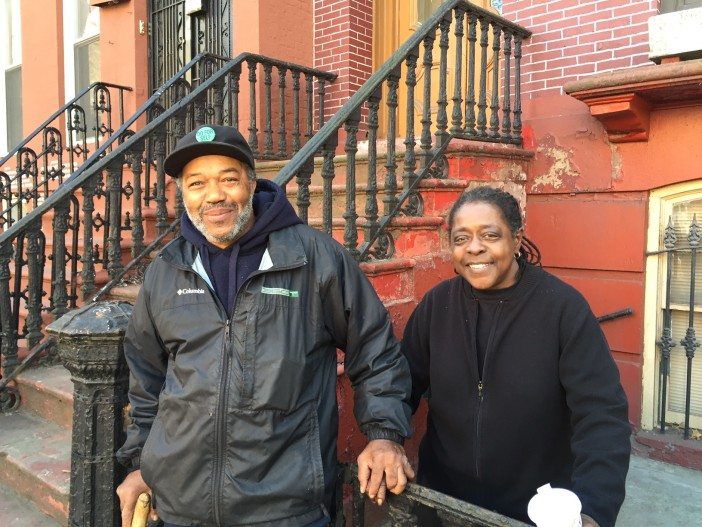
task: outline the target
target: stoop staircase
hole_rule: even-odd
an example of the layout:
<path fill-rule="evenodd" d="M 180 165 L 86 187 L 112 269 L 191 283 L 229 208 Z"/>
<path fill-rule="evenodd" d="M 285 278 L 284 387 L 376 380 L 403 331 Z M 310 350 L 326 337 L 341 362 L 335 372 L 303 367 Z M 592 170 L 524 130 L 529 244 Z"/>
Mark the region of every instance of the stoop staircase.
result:
<path fill-rule="evenodd" d="M 519 74 L 522 39 L 530 35 L 526 30 L 462 0 L 447 1 L 327 123 L 323 123 L 325 88 L 336 76 L 248 53 L 230 60 L 201 54 L 158 91 L 66 177 L 32 178 L 23 173 L 0 173 L 4 224 L 0 233 L 0 310 L 1 332 L 0 425 L 0 525 L 13 525 L 13 517 L 38 518 L 32 525 L 67 525 L 70 470 L 72 389 L 67 371 L 60 365 L 23 369 L 22 356 L 28 365 L 39 350 L 51 350 L 51 340 L 44 337 L 45 323 L 94 298 L 135 299 L 140 268 L 176 232 L 183 203 L 162 169 L 163 159 L 177 139 L 195 126 L 209 122 L 238 125 L 256 152 L 258 176 L 282 184 L 302 220 L 329 233 L 356 256 L 391 314 L 398 337 L 418 300 L 436 283 L 453 275 L 444 223 L 449 207 L 468 186 L 488 183 L 506 188 L 522 198 L 531 154 L 522 149 Z M 338 392 L 341 420 L 339 458 L 353 462 L 363 441 L 352 418 L 350 386 L 342 380 Z M 503 88 L 487 93 L 488 53 L 493 53 L 492 85 Z M 450 48 L 454 57 L 455 85 L 447 87 Z M 383 114 L 388 134 L 379 138 L 379 114 Z M 400 131 L 397 107 L 406 114 Z M 422 107 L 421 119 L 415 120 L 416 107 Z M 400 81 L 408 88 L 400 97 Z M 417 452 L 412 441 L 407 449 Z"/>

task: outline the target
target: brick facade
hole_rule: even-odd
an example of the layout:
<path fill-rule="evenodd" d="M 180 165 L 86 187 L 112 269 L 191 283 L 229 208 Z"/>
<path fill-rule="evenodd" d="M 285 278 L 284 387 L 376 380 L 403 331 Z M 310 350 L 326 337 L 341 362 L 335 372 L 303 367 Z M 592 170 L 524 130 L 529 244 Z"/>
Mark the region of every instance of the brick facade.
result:
<path fill-rule="evenodd" d="M 531 30 L 533 35 L 523 46 L 522 73 L 522 93 L 525 98 L 562 93 L 562 84 L 593 74 L 648 64 L 648 19 L 658 13 L 658 0 L 564 0 L 544 2 L 540 0 L 506 0 L 503 5 L 503 16 Z"/>
<path fill-rule="evenodd" d="M 314 67 L 337 73 L 339 77 L 328 90 L 325 100 L 325 113 L 327 118 L 335 113 L 361 86 L 369 77 L 372 71 L 372 42 L 373 4 L 372 0 L 314 0 Z"/>

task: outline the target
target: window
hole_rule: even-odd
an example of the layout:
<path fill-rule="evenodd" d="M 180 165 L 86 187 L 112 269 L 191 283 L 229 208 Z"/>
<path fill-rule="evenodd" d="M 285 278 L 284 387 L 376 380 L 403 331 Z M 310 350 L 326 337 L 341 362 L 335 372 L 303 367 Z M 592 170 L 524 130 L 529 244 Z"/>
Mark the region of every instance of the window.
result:
<path fill-rule="evenodd" d="M 0 112 L 0 151 L 7 152 L 23 139 L 22 113 L 21 50 L 21 33 L 20 0 L 0 0 L 0 72 L 0 102 L 3 106 Z"/>
<path fill-rule="evenodd" d="M 660 13 L 666 13 L 699 7 L 702 7 L 702 0 L 661 0 Z"/>
<path fill-rule="evenodd" d="M 64 53 L 65 75 L 65 90 L 66 98 L 68 101 L 92 83 L 100 80 L 99 8 L 90 6 L 90 0 L 69 0 L 64 2 Z M 95 136 L 94 129 L 96 125 L 95 116 L 92 110 L 93 105 L 92 94 L 88 93 L 77 102 L 86 112 L 86 128 L 88 136 Z"/>
<path fill-rule="evenodd" d="M 698 251 L 694 272 L 694 304 L 690 307 L 690 291 L 693 273 L 691 252 L 688 237 L 693 219 L 702 227 L 702 192 L 698 182 L 696 190 L 690 183 L 678 187 L 683 191 L 664 196 L 665 189 L 652 194 L 648 250 L 652 252 L 663 249 L 667 225 L 670 220 L 677 239 L 668 270 L 668 253 L 648 257 L 647 280 L 655 281 L 654 288 L 647 284 L 646 304 L 647 308 L 646 320 L 653 322 L 651 332 L 645 339 L 644 366 L 650 372 L 644 372 L 644 412 L 642 422 L 646 428 L 657 427 L 660 421 L 662 383 L 666 382 L 665 423 L 684 423 L 687 389 L 688 361 L 685 347 L 681 342 L 685 337 L 689 326 L 693 328 L 698 342 L 702 342 L 702 250 Z M 698 349 L 692 361 L 690 395 L 690 425 L 695 428 L 702 428 L 702 350 Z M 668 292 L 668 272 L 670 272 L 670 284 L 671 332 L 674 345 L 670 353 L 670 374 L 665 380 L 660 377 L 661 357 L 660 341 L 665 322 L 665 311 Z M 649 312 L 650 303 L 656 307 Z"/>

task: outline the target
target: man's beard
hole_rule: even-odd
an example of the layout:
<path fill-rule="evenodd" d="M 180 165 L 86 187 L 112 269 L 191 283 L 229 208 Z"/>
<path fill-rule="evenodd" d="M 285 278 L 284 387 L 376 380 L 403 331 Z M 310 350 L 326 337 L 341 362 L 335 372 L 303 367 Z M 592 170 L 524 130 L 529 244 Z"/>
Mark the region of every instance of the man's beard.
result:
<path fill-rule="evenodd" d="M 197 211 L 197 215 L 192 214 L 186 208 L 186 213 L 193 224 L 205 237 L 211 243 L 228 245 L 241 237 L 244 233 L 244 229 L 253 215 L 253 208 L 252 203 L 254 194 L 252 192 L 248 203 L 239 211 L 239 205 L 228 207 L 239 212 L 234 223 L 234 224 L 229 232 L 218 236 L 211 233 L 207 228 L 203 219 L 204 212 L 212 208 L 221 208 L 221 205 L 209 206 L 203 206 Z"/>

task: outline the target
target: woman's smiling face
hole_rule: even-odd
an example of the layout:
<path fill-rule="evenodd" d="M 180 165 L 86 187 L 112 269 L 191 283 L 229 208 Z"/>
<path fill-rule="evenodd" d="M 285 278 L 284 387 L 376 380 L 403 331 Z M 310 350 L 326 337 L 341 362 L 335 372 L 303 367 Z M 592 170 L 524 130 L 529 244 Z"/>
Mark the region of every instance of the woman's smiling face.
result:
<path fill-rule="evenodd" d="M 498 206 L 483 202 L 470 202 L 461 206 L 454 215 L 450 238 L 454 267 L 457 273 L 469 282 L 472 287 L 480 290 L 503 289 L 511 286 L 515 283 L 519 267 L 515 257 L 518 252 L 523 234 L 522 228 L 516 234 L 512 233 Z"/>

